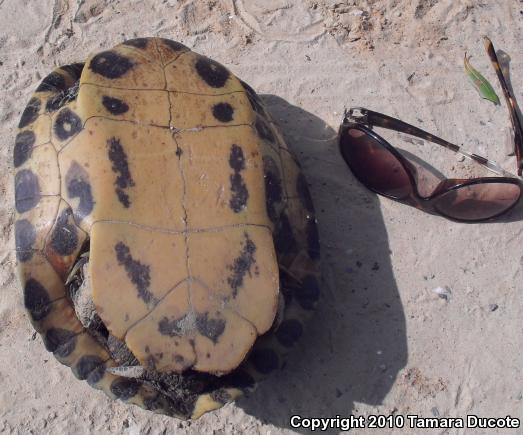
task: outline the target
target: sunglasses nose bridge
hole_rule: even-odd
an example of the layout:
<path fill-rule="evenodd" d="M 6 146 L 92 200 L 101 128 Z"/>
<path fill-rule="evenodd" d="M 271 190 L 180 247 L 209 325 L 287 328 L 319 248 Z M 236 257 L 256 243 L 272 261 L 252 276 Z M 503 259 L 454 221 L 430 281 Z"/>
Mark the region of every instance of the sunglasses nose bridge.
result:
<path fill-rule="evenodd" d="M 444 192 L 447 191 L 453 187 L 467 182 L 471 180 L 468 179 L 445 179 L 440 182 L 436 187 L 433 192 L 432 191 L 431 197 L 435 197 Z"/>

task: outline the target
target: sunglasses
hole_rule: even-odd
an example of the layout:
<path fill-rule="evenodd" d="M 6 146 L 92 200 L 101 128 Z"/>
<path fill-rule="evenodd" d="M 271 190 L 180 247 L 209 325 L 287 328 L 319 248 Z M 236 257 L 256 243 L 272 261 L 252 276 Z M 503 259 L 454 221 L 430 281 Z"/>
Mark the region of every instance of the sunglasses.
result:
<path fill-rule="evenodd" d="M 373 192 L 433 214 L 437 214 L 458 222 L 478 222 L 493 219 L 507 212 L 519 203 L 523 195 L 523 179 L 503 169 L 495 162 L 462 149 L 458 146 L 418 128 L 386 115 L 363 108 L 351 108 L 345 115 L 339 134 L 339 148 L 345 161 L 357 179 Z M 428 190 L 424 177 L 419 176 L 416 166 L 389 143 L 372 130 L 373 125 L 414 136 L 442 146 L 478 163 L 499 176 L 467 179 L 443 179 L 428 196 L 420 193 Z M 485 47 L 499 79 L 509 110 L 514 133 L 515 151 L 518 175 L 521 176 L 523 171 L 523 129 L 516 112 L 517 103 L 510 93 L 491 41 L 485 37 Z"/>

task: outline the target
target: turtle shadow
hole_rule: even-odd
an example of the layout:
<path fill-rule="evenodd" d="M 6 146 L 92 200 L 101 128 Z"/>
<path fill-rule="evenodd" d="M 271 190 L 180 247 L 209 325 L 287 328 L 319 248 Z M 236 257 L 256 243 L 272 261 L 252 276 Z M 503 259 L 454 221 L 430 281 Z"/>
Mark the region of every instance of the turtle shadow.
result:
<path fill-rule="evenodd" d="M 357 411 L 355 401 L 375 406 L 381 404 L 407 360 L 407 346 L 405 316 L 392 271 L 387 233 L 376 195 L 359 185 L 344 163 L 337 149 L 336 132 L 317 117 L 273 95 L 262 95 L 263 99 L 289 145 L 302 165 L 314 200 L 321 241 L 323 285 L 319 306 L 303 338 L 289 356 L 286 366 L 266 379 L 250 397 L 239 399 L 237 405 L 266 424 L 306 433 L 307 429 L 293 427 L 290 422 L 291 415 L 306 417 L 346 417 Z M 337 434 L 341 427 L 330 431 Z"/>

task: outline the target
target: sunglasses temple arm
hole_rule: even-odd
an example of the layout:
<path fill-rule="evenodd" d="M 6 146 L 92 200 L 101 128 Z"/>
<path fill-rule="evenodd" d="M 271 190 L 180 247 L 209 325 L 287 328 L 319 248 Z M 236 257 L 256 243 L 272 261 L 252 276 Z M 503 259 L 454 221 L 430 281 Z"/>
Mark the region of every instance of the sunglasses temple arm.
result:
<path fill-rule="evenodd" d="M 365 123 L 371 126 L 376 126 L 393 130 L 411 135 L 440 145 L 482 165 L 495 174 L 508 177 L 513 177 L 514 175 L 504 169 L 496 162 L 462 149 L 460 147 L 423 130 L 392 117 L 366 109 L 358 108 L 365 116 Z"/>
<path fill-rule="evenodd" d="M 504 77 L 493 45 L 490 39 L 485 36 L 484 41 L 485 48 L 497 75 L 498 79 L 500 82 L 507 105 L 509 112 L 514 132 L 515 152 L 517 160 L 517 165 L 518 175 L 522 177 L 523 169 L 523 128 L 517 114 L 517 102 L 510 94 L 508 86 Z"/>
<path fill-rule="evenodd" d="M 438 144 L 455 152 L 459 152 L 460 147 L 434 135 L 398 119 L 380 113 L 365 109 L 365 119 L 369 126 L 376 126 L 393 130 L 411 135 Z"/>

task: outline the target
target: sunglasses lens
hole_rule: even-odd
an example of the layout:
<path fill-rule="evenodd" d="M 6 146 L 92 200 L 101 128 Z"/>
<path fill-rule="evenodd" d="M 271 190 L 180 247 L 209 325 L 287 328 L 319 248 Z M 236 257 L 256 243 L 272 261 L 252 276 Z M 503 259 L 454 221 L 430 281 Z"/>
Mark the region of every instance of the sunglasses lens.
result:
<path fill-rule="evenodd" d="M 409 177 L 399 160 L 385 147 L 378 141 L 363 131 L 357 128 L 349 128 L 341 135 L 340 142 L 340 147 L 343 157 L 356 177 L 367 187 L 380 194 L 396 199 L 401 199 L 407 197 L 411 191 L 411 185 Z"/>
<path fill-rule="evenodd" d="M 481 183 L 464 186 L 447 192 L 438 198 L 435 202 L 435 206 L 440 212 L 448 217 L 464 221 L 472 221 L 488 219 L 498 215 L 502 213 L 511 207 L 518 201 L 521 194 L 521 189 L 517 184 L 501 183 Z"/>

